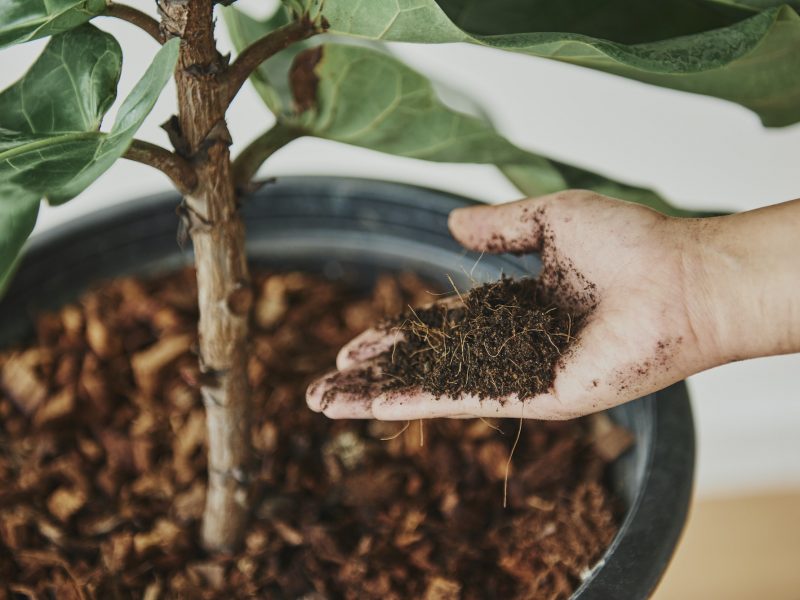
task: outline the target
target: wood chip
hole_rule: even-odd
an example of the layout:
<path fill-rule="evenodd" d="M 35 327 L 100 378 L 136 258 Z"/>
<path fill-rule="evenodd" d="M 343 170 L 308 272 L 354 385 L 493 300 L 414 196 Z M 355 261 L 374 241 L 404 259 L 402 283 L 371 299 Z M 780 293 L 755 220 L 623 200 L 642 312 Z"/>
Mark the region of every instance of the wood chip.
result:
<path fill-rule="evenodd" d="M 147 349 L 137 353 L 131 357 L 131 365 L 135 379 L 139 387 L 146 393 L 151 394 L 155 392 L 163 369 L 189 350 L 193 341 L 193 336 L 185 334 L 170 336 L 162 339 Z"/>
<path fill-rule="evenodd" d="M 63 523 L 66 522 L 86 504 L 88 498 L 86 492 L 82 490 L 69 487 L 59 487 L 50 496 L 47 501 L 48 511 Z"/>
<path fill-rule="evenodd" d="M 30 516 L 28 512 L 23 510 L 13 510 L 0 512 L 0 540 L 12 550 L 22 549 L 28 541 L 30 536 Z"/>
<path fill-rule="evenodd" d="M 424 600 L 459 600 L 461 588 L 460 584 L 455 581 L 439 577 L 435 577 L 429 580 L 424 596 Z"/>
<path fill-rule="evenodd" d="M 263 284 L 262 289 L 254 308 L 254 316 L 257 324 L 261 327 L 266 329 L 276 324 L 284 315 L 288 307 L 286 282 L 283 276 L 275 275 L 266 279 Z"/>
<path fill-rule="evenodd" d="M 80 308 L 74 305 L 68 305 L 60 310 L 60 317 L 65 334 L 70 337 L 77 337 L 82 334 L 84 325 L 84 317 Z"/>
<path fill-rule="evenodd" d="M 38 427 L 42 427 L 55 424 L 71 415 L 76 407 L 76 397 L 73 389 L 68 388 L 64 388 L 48 399 L 36 412 L 33 419 L 34 424 Z"/>
<path fill-rule="evenodd" d="M 505 444 L 499 440 L 490 440 L 480 445 L 478 451 L 478 459 L 486 475 L 490 480 L 499 481 L 504 480 L 506 473 L 506 465 L 508 460 L 509 452 Z M 508 468 L 509 478 L 513 473 L 513 461 Z M 483 428 L 488 429 L 488 427 Z"/>
<path fill-rule="evenodd" d="M 147 586 L 141 600 L 159 600 L 162 596 L 163 585 L 160 580 L 156 580 Z"/>
<path fill-rule="evenodd" d="M 104 429 L 100 434 L 100 440 L 106 455 L 106 463 L 110 471 L 115 472 L 134 472 L 132 443 L 129 437 L 123 433 L 113 429 Z"/>
<path fill-rule="evenodd" d="M 116 337 L 110 329 L 97 314 L 90 314 L 87 319 L 86 326 L 86 338 L 87 342 L 96 355 L 102 359 L 107 360 L 119 354 L 122 349 L 121 341 Z"/>
<path fill-rule="evenodd" d="M 635 442 L 635 438 L 629 430 L 616 424 L 609 416 L 604 413 L 598 413 L 590 416 L 592 442 L 594 449 L 600 457 L 607 462 L 611 462 L 615 460 L 631 447 Z"/>
<path fill-rule="evenodd" d="M 160 549 L 166 552 L 178 545 L 184 534 L 180 527 L 168 519 L 159 519 L 156 523 L 155 527 L 150 531 L 136 534 L 133 539 L 133 543 L 134 549 L 137 555 L 142 556 L 156 549 Z"/>
<path fill-rule="evenodd" d="M 274 521 L 272 524 L 277 534 L 288 544 L 292 546 L 298 546 L 303 544 L 304 539 L 302 534 L 297 530 L 285 523 L 280 521 Z"/>
<path fill-rule="evenodd" d="M 207 586 L 213 589 L 220 589 L 224 583 L 225 575 L 225 567 L 218 563 L 208 561 L 192 564 L 187 567 L 187 573 L 194 584 L 200 586 Z"/>
<path fill-rule="evenodd" d="M 133 554 L 134 549 L 133 534 L 128 531 L 123 531 L 112 534 L 110 538 L 103 542 L 101 549 L 103 563 L 108 570 L 113 573 L 117 573 L 123 571 L 128 563 Z"/>
<path fill-rule="evenodd" d="M 48 396 L 47 386 L 40 380 L 35 371 L 35 354 L 27 353 L 25 354 L 13 354 L 7 359 L 0 372 L 0 387 L 18 409 L 27 416 L 32 416 Z"/>
<path fill-rule="evenodd" d="M 200 519 L 204 510 L 206 493 L 204 482 L 198 481 L 189 487 L 189 489 L 177 495 L 173 503 L 173 508 L 177 519 L 182 522 L 187 522 Z"/>

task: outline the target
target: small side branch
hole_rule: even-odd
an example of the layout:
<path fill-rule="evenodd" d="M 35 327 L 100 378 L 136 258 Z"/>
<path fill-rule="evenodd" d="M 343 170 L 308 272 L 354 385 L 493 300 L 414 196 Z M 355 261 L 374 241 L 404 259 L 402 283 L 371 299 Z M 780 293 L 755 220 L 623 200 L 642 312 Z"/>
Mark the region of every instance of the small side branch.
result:
<path fill-rule="evenodd" d="M 144 164 L 160 170 L 170 177 L 177 189 L 184 195 L 191 193 L 197 185 L 197 175 L 192 165 L 182 157 L 159 146 L 151 143 L 135 139 L 123 157 Z"/>
<path fill-rule="evenodd" d="M 301 136 L 301 132 L 290 128 L 278 122 L 273 128 L 267 131 L 251 142 L 237 157 L 233 162 L 233 171 L 234 183 L 238 191 L 250 191 L 250 183 L 261 165 L 275 152 L 293 140 Z"/>
<path fill-rule="evenodd" d="M 158 21 L 141 11 L 133 7 L 122 4 L 117 4 L 109 2 L 104 15 L 121 19 L 130 22 L 146 32 L 159 43 L 163 44 L 164 40 Z"/>
<path fill-rule="evenodd" d="M 318 28 L 308 19 L 304 18 L 284 25 L 256 41 L 242 51 L 228 69 L 225 76 L 225 83 L 227 90 L 227 103 L 231 102 L 250 75 L 260 64 L 297 41 L 309 38 L 319 32 Z"/>

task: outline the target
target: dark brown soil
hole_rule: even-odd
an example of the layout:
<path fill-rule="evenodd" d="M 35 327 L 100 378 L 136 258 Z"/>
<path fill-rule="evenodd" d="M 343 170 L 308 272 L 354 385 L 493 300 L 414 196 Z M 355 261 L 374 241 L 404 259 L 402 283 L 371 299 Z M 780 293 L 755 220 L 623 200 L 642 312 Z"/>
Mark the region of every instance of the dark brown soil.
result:
<path fill-rule="evenodd" d="M 361 297 L 336 284 L 298 273 L 259 275 L 249 376 L 254 390 L 253 440 L 257 455 L 253 516 L 242 550 L 231 556 L 206 556 L 195 543 L 205 495 L 205 426 L 194 351 L 196 314 L 193 272 L 187 271 L 151 282 L 123 279 L 105 284 L 58 312 L 39 317 L 36 339 L 26 347 L 0 352 L 0 599 L 232 598 L 391 599 L 566 598 L 607 547 L 617 528 L 613 500 L 604 484 L 606 466 L 624 447 L 607 418 L 566 422 L 525 424 L 509 478 L 509 509 L 502 509 L 504 476 L 517 422 L 492 421 L 505 435 L 478 421 L 426 421 L 422 446 L 419 422 L 397 435 L 403 424 L 331 421 L 305 407 L 304 390 L 311 378 L 331 367 L 338 348 L 364 328 L 409 304 L 429 300 L 415 277 L 381 278 L 370 295 Z"/>
<path fill-rule="evenodd" d="M 512 394 L 524 399 L 549 390 L 554 379 L 556 363 L 570 345 L 581 324 L 580 319 L 541 299 L 536 278 L 512 279 L 503 277 L 498 281 L 478 286 L 466 293 L 450 299 L 457 302 L 438 303 L 424 309 L 410 308 L 387 324 L 388 328 L 402 333 L 394 347 L 382 357 L 382 369 L 392 376 L 389 388 L 419 387 L 438 396 L 446 395 L 456 397 L 463 393 L 501 399 Z"/>

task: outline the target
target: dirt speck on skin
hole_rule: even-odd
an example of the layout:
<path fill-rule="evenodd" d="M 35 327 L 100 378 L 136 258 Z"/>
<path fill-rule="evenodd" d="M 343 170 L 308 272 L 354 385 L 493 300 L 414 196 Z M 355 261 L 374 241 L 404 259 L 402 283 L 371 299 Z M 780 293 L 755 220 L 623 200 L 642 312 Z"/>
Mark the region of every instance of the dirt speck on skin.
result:
<path fill-rule="evenodd" d="M 652 369 L 657 369 L 664 372 L 669 372 L 672 368 L 672 361 L 683 341 L 683 336 L 674 338 L 666 338 L 657 342 L 650 357 L 620 369 L 616 370 L 617 384 L 617 395 L 625 395 L 639 388 L 638 382 L 650 375 Z"/>
<path fill-rule="evenodd" d="M 486 244 L 486 251 L 493 254 L 508 253 L 515 253 L 511 248 L 509 241 L 507 240 L 505 236 L 499 233 L 493 233 Z"/>
<path fill-rule="evenodd" d="M 372 366 L 361 368 L 356 368 L 343 372 L 336 377 L 336 385 L 325 391 L 322 398 L 321 409 L 326 410 L 334 399 L 346 396 L 353 400 L 361 400 L 367 402 L 381 391 L 380 385 L 383 380 Z"/>

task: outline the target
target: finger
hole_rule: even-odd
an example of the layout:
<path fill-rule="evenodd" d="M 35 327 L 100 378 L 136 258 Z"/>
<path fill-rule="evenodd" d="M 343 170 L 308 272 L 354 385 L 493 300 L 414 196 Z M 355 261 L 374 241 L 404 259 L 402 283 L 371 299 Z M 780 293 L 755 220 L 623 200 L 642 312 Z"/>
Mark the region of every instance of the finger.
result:
<path fill-rule="evenodd" d="M 394 390 L 380 394 L 373 400 L 372 411 L 375 418 L 381 420 L 408 420 L 445 417 L 454 418 L 480 417 L 487 418 L 523 418 L 557 420 L 572 418 L 577 415 L 570 408 L 565 406 L 552 394 L 542 394 L 521 400 L 515 395 L 502 398 L 483 398 L 470 394 L 463 394 L 457 397 L 437 396 L 419 389 Z"/>
<path fill-rule="evenodd" d="M 380 368 L 375 362 L 367 362 L 342 371 L 336 371 L 329 373 L 311 384 L 307 390 L 306 398 L 308 406 L 316 412 L 322 412 L 330 418 L 339 419 L 350 419 L 373 418 L 371 406 L 374 397 L 380 394 L 386 385 L 387 381 Z"/>
<path fill-rule="evenodd" d="M 541 198 L 528 199 L 497 205 L 481 205 L 456 209 L 450 213 L 448 221 L 449 229 L 458 242 L 467 248 L 476 251 L 494 253 L 526 253 L 540 250 L 542 245 L 543 211 L 551 196 L 545 196 Z"/>
<path fill-rule="evenodd" d="M 390 350 L 394 344 L 403 341 L 404 337 L 399 328 L 395 327 L 387 330 L 372 328 L 368 329 L 343 346 L 336 357 L 336 365 L 339 370 L 345 370 L 357 364 L 368 361 Z"/>
<path fill-rule="evenodd" d="M 334 380 L 338 375 L 340 371 L 333 370 L 318 378 L 308 385 L 306 392 L 306 401 L 309 408 L 316 412 L 321 412 L 323 408 L 324 397 L 326 392 L 332 388 Z"/>

